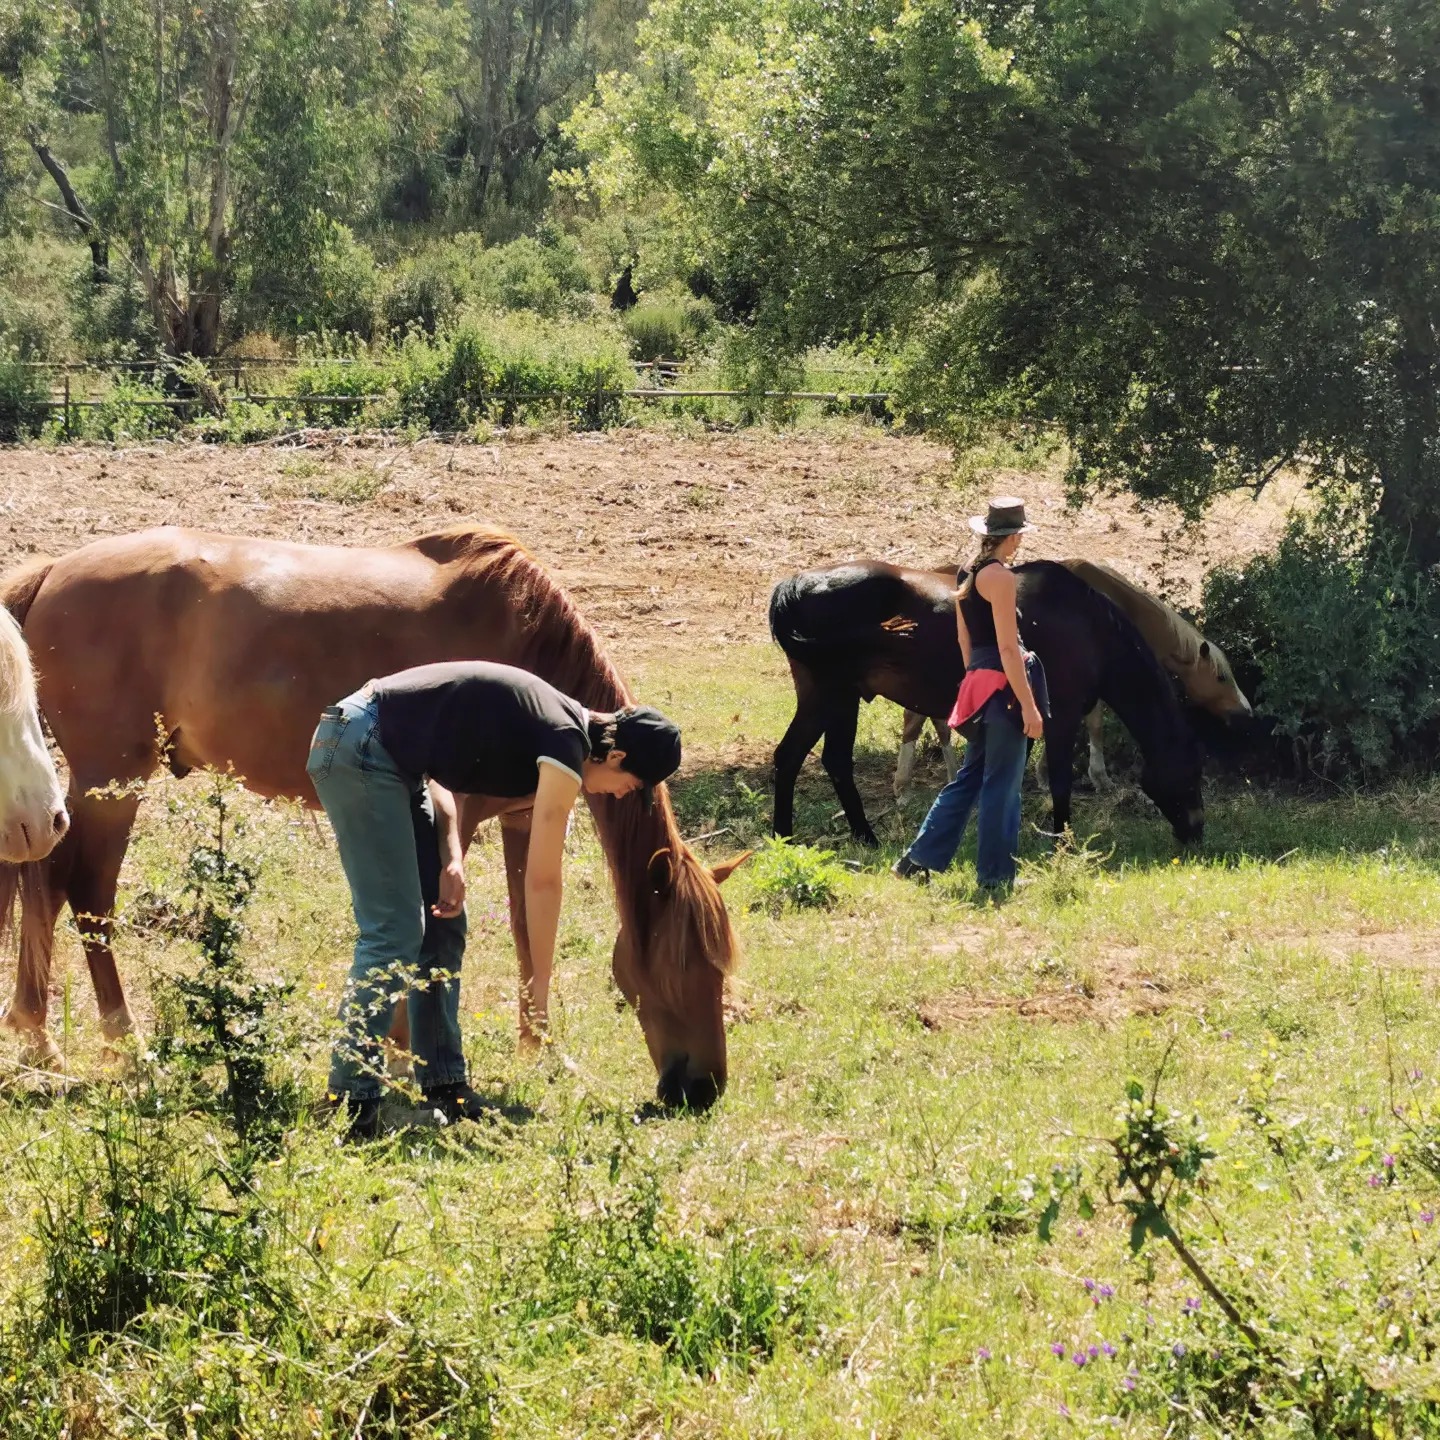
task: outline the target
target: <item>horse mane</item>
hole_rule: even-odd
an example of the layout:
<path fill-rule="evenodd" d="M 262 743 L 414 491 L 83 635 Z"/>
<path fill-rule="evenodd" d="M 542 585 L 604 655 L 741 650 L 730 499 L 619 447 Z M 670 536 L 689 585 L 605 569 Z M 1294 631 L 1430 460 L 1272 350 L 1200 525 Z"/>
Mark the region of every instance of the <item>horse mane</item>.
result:
<path fill-rule="evenodd" d="M 36 703 L 36 683 L 28 649 L 19 624 L 4 607 L 0 605 L 0 715 L 12 718 L 34 708 Z"/>
<path fill-rule="evenodd" d="M 736 941 L 717 883 L 682 839 L 666 786 L 656 786 L 652 807 L 647 813 L 640 796 L 585 795 L 606 855 L 622 924 L 644 942 L 661 933 L 658 948 L 671 958 L 677 976 L 698 955 L 726 975 L 736 964 Z M 519 621 L 519 645 L 511 660 L 595 711 L 613 711 L 634 702 L 631 694 L 569 595 L 513 535 L 488 526 L 457 526 L 413 539 L 406 544 L 438 563 L 462 565 L 471 579 L 503 590 Z M 656 868 L 663 858 L 668 864 L 668 884 L 656 885 Z M 664 990 L 666 974 L 655 976 Z"/>
<path fill-rule="evenodd" d="M 1171 655 L 1177 664 L 1189 668 L 1202 663 L 1201 648 L 1206 642 L 1201 632 L 1170 605 L 1109 566 L 1097 561 L 1069 560 L 1062 562 L 1066 569 L 1109 598 L 1136 626 L 1155 651 Z"/>

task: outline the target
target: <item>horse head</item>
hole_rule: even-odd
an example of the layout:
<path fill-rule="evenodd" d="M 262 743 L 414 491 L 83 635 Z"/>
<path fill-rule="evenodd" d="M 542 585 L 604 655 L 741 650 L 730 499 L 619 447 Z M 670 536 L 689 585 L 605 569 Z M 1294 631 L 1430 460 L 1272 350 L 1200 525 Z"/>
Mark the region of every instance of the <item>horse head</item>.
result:
<path fill-rule="evenodd" d="M 1200 740 L 1182 721 L 1179 731 L 1168 744 L 1150 750 L 1143 763 L 1140 778 L 1141 788 L 1171 824 L 1176 840 L 1183 845 L 1199 844 L 1203 838 L 1204 812 L 1202 789 L 1204 750 Z"/>
<path fill-rule="evenodd" d="M 35 682 L 27 648 L 19 627 L 7 610 L 0 606 L 0 862 L 17 863 L 42 860 L 58 843 L 68 827 L 64 791 L 46 745 L 36 705 Z"/>
<path fill-rule="evenodd" d="M 1188 667 L 1182 677 L 1187 697 L 1192 703 L 1230 724 L 1249 718 L 1253 713 L 1251 704 L 1238 683 L 1227 657 L 1221 648 L 1208 640 L 1201 640 L 1194 663 Z"/>
<path fill-rule="evenodd" d="M 718 887 L 747 856 L 743 854 L 713 869 L 703 867 L 684 843 L 668 844 L 653 853 L 615 941 L 611 970 L 617 985 L 636 1013 L 658 1077 L 657 1097 L 665 1106 L 705 1110 L 724 1092 L 728 1076 L 723 1004 L 723 982 L 737 955 L 736 939 Z"/>

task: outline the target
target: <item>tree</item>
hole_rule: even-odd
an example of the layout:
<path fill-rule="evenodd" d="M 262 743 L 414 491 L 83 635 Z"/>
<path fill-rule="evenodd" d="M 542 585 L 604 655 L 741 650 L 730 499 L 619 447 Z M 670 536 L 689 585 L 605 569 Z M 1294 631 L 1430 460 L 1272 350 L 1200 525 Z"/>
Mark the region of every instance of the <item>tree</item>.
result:
<path fill-rule="evenodd" d="M 1261 486 L 1285 463 L 1303 459 L 1319 475 L 1376 482 L 1379 515 L 1425 566 L 1440 558 L 1440 8 L 1414 0 L 731 0 L 661 0 L 641 33 L 642 64 L 633 76 L 609 76 L 573 128 L 592 154 L 591 183 L 602 191 L 660 190 L 714 270 L 756 282 L 760 332 L 787 346 L 887 332 L 909 346 L 908 406 L 964 441 L 981 425 L 1033 417 L 1059 426 L 1070 440 L 1075 491 L 1117 484 L 1196 513 L 1219 490 Z"/>
<path fill-rule="evenodd" d="M 224 307 L 241 265 L 303 273 L 326 251 L 339 217 L 356 209 L 391 132 L 406 125 L 428 103 L 413 37 L 428 16 L 423 6 L 374 0 L 78 0 L 40 6 L 31 0 L 3 0 L 11 22 L 0 31 L 0 105 L 19 118 L 29 147 L 60 198 L 59 209 L 92 246 L 96 277 L 109 265 L 112 244 L 137 276 L 159 332 L 173 353 L 207 357 L 219 348 Z M 88 113 L 99 136 L 99 160 L 67 158 L 61 140 L 80 131 L 68 118 Z M 6 72 L 4 35 L 23 37 Z"/>

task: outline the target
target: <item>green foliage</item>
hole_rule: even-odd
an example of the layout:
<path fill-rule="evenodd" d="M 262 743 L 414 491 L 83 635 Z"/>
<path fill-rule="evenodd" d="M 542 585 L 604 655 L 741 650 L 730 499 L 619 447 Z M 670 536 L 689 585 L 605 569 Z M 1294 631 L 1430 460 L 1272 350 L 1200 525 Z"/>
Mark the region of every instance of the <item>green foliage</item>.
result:
<path fill-rule="evenodd" d="M 761 846 L 749 864 L 749 876 L 760 903 L 777 913 L 786 909 L 828 909 L 837 905 L 849 886 L 846 871 L 836 862 L 834 853 L 771 835 Z"/>
<path fill-rule="evenodd" d="M 601 199 L 660 200 L 712 276 L 750 292 L 750 308 L 770 348 L 791 351 L 834 337 L 896 335 L 910 348 L 909 414 L 967 443 L 995 424 L 1055 423 L 1070 442 L 1069 480 L 1077 494 L 1117 484 L 1197 513 L 1217 491 L 1257 482 L 1301 454 L 1333 471 L 1382 478 L 1384 521 L 1412 534 L 1420 563 L 1440 560 L 1440 353 L 1432 342 L 1440 320 L 1440 160 L 1430 140 L 1434 96 L 1405 58 L 1440 46 L 1440 13 L 1409 0 L 1351 0 L 1312 8 L 1275 0 L 1239 7 L 1172 0 L 1151 4 L 1056 0 L 1037 6 L 897 0 L 839 6 L 812 0 L 660 0 L 641 31 L 642 58 L 632 73 L 606 76 L 570 128 L 592 159 L 582 187 Z"/>
<path fill-rule="evenodd" d="M 416 257 L 399 268 L 386 287 L 381 304 L 384 321 L 391 332 L 419 331 L 432 336 L 455 321 L 464 291 L 464 278 L 451 254 L 431 251 Z"/>
<path fill-rule="evenodd" d="M 1206 632 L 1222 637 L 1232 662 L 1259 675 L 1252 695 L 1260 712 L 1277 720 L 1278 733 L 1292 740 L 1299 763 L 1318 772 L 1374 780 L 1403 767 L 1428 763 L 1440 726 L 1440 588 L 1429 573 L 1417 573 L 1401 543 L 1374 526 L 1371 510 L 1361 495 L 1340 493 L 1291 519 L 1278 547 L 1241 567 L 1221 566 L 1209 573 L 1203 594 Z"/>
<path fill-rule="evenodd" d="M 0 443 L 11 443 L 40 434 L 47 414 L 41 405 L 48 397 L 48 385 L 44 372 L 27 367 L 13 350 L 8 352 L 0 351 Z"/>
<path fill-rule="evenodd" d="M 42 1263 L 34 1325 L 38 1338 L 119 1333 L 149 1311 L 172 1306 L 196 1325 L 229 1326 L 244 1323 L 258 1330 L 289 1305 L 285 1292 L 267 1272 L 267 1236 L 264 1218 L 254 1207 L 247 1182 L 215 1154 L 195 1149 L 164 1114 L 119 1096 L 62 1133 L 55 1171 L 41 1175 L 35 1235 Z"/>
<path fill-rule="evenodd" d="M 545 1241 L 542 1259 L 543 1290 L 534 1303 L 538 1313 L 580 1318 L 600 1334 L 623 1334 L 658 1345 L 677 1365 L 705 1376 L 724 1363 L 744 1369 L 770 1358 L 785 1335 L 805 1335 L 815 1325 L 816 1295 L 806 1276 L 786 1273 L 777 1257 L 745 1235 L 728 1235 L 719 1254 L 706 1254 L 687 1238 L 672 1235 L 662 1221 L 659 1177 L 646 1166 L 598 1204 L 586 1204 L 574 1158 L 567 1156 L 560 1210 Z M 610 1179 L 613 1186 L 624 1170 L 627 1146 L 623 1136 L 610 1153 Z"/>
<path fill-rule="evenodd" d="M 690 297 L 645 298 L 623 315 L 622 324 L 630 340 L 632 353 L 637 360 L 684 359 L 707 337 L 713 325 L 713 305 Z"/>
<path fill-rule="evenodd" d="M 277 1085 L 271 1074 L 272 1058 L 283 1051 L 286 1039 L 284 1016 L 295 985 L 280 980 L 259 980 L 250 973 L 239 948 L 246 935 L 243 914 L 252 899 L 260 870 L 258 858 L 247 850 L 245 823 L 232 815 L 238 785 L 231 777 L 215 774 L 200 815 L 188 817 L 197 834 L 183 874 L 178 927 L 192 939 L 201 961 L 197 969 L 172 979 L 182 1023 L 163 1038 L 158 1051 L 163 1062 L 176 1062 L 197 1081 L 205 1084 L 209 1067 L 218 1067 L 225 1078 L 220 1102 L 240 1148 L 272 1149 L 294 1116 L 296 1097 L 288 1086 Z M 170 807 L 175 816 L 183 814 L 178 806 Z"/>

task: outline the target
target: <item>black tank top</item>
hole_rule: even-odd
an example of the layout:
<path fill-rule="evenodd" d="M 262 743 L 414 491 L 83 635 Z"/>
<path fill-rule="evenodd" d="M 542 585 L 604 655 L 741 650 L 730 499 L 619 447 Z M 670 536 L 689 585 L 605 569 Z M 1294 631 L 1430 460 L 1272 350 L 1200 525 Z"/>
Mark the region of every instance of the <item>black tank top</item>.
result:
<path fill-rule="evenodd" d="M 967 629 L 972 647 L 981 646 L 996 647 L 997 643 L 993 612 L 990 602 L 980 593 L 973 580 L 988 565 L 1003 563 L 997 557 L 990 557 L 981 561 L 970 574 L 971 580 L 969 591 L 959 599 L 960 610 Z M 963 570 L 957 588 L 965 582 Z"/>

